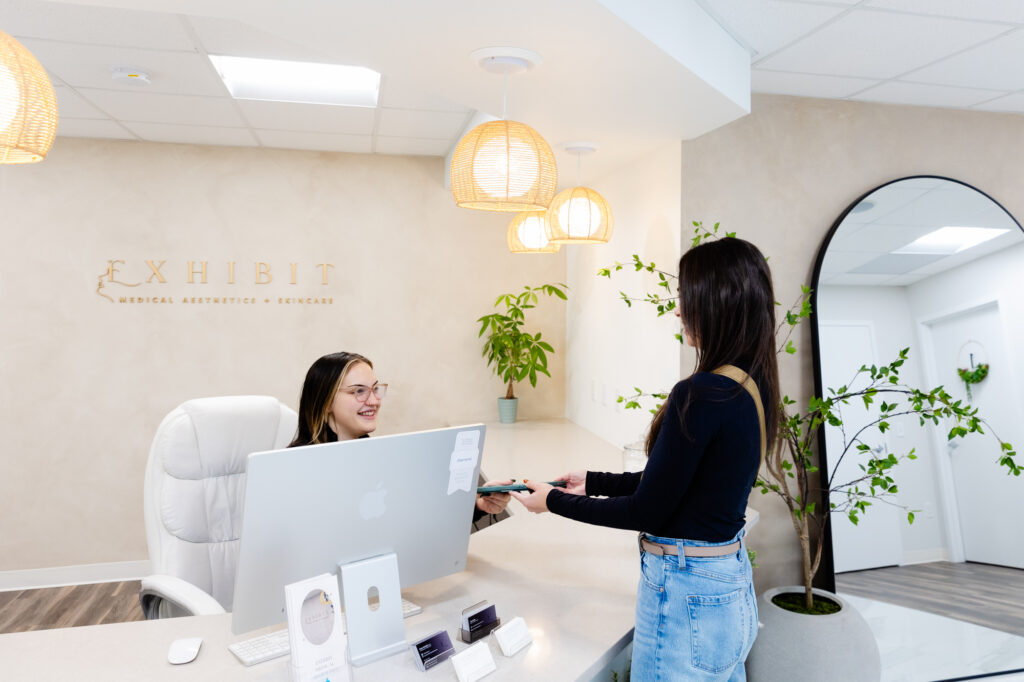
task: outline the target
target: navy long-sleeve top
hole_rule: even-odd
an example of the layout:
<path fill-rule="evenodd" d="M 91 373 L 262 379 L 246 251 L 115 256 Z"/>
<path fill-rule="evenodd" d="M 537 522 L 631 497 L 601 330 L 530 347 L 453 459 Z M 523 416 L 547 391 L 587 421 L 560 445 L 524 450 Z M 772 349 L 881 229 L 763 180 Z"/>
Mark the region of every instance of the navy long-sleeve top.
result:
<path fill-rule="evenodd" d="M 598 525 L 646 532 L 658 536 L 717 542 L 729 541 L 744 525 L 746 504 L 760 465 L 760 428 L 755 405 L 749 393 L 732 379 L 711 373 L 698 373 L 676 384 L 668 398 L 662 425 L 644 471 L 633 473 L 587 472 L 586 496 L 569 494 L 557 489 L 550 490 L 546 501 L 550 511 L 569 518 Z M 688 400 L 684 426 L 679 411 Z"/>

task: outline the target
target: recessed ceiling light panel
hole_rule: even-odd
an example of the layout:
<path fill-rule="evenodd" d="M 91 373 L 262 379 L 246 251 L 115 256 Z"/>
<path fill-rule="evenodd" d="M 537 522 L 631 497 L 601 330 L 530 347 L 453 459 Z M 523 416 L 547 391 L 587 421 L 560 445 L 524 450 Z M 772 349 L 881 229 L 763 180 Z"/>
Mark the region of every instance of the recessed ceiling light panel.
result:
<path fill-rule="evenodd" d="M 893 252 L 897 254 L 943 254 L 948 255 L 960 252 L 1006 233 L 1007 229 L 956 226 L 947 226 L 929 233 Z"/>
<path fill-rule="evenodd" d="M 210 59 L 233 97 L 239 99 L 368 107 L 377 107 L 380 84 L 380 74 L 366 67 L 210 55 Z"/>

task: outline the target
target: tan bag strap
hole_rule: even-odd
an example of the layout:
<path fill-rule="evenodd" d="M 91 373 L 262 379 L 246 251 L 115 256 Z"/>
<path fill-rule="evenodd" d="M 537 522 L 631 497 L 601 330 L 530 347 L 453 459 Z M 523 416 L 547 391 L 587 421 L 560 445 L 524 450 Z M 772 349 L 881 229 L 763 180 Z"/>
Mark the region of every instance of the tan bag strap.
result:
<path fill-rule="evenodd" d="M 763 468 L 766 455 L 767 447 L 766 425 L 763 405 L 757 385 L 748 374 L 738 367 L 731 365 L 724 365 L 714 369 L 713 373 L 728 377 L 741 385 L 750 395 L 754 402 L 758 417 L 760 429 L 760 461 Z"/>

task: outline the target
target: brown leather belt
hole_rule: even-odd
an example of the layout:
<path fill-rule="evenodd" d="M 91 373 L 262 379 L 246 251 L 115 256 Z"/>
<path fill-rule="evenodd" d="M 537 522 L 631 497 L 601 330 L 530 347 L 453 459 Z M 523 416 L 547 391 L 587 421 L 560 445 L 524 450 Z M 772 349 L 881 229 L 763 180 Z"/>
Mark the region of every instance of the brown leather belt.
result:
<path fill-rule="evenodd" d="M 711 546 L 694 546 L 684 545 L 684 556 L 703 557 L 714 557 L 730 555 L 738 551 L 741 547 L 740 540 L 727 545 Z M 641 535 L 638 540 L 642 550 L 658 556 L 668 555 L 679 556 L 679 546 L 654 542 Z"/>

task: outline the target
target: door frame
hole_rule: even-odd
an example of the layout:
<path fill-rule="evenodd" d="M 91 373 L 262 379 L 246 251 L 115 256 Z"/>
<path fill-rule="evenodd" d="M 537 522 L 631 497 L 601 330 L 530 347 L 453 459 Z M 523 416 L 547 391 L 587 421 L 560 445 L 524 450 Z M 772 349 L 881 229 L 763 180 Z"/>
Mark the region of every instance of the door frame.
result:
<path fill-rule="evenodd" d="M 938 428 L 931 428 L 930 438 L 936 458 L 942 520 L 946 535 L 950 562 L 961 563 L 966 560 L 963 532 L 960 519 L 957 493 L 947 441 Z M 962 304 L 916 319 L 916 325 L 922 349 L 922 366 L 927 386 L 936 386 L 939 380 L 938 370 L 934 350 L 934 336 L 932 332 L 932 325 L 991 308 L 999 310 L 999 299 L 993 295 L 986 296 L 969 303 Z M 1000 326 L 1003 326 L 1002 316 L 999 316 Z"/>

